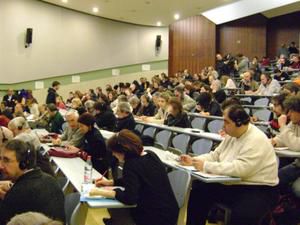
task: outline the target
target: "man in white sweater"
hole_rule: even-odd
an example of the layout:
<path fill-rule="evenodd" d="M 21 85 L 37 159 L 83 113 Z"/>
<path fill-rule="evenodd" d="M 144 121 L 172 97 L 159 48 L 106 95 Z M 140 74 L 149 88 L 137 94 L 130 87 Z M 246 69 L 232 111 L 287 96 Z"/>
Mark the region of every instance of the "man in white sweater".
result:
<path fill-rule="evenodd" d="M 284 109 L 288 112 L 287 115 L 282 115 L 278 118 L 278 122 L 280 129 L 280 133 L 272 139 L 272 144 L 277 147 L 287 147 L 293 151 L 300 151 L 300 96 L 289 96 L 284 102 Z M 291 183 L 293 183 L 292 186 L 293 191 L 297 197 L 300 197 L 300 160 L 298 159 L 291 164 L 290 164 L 280 169 L 279 173 L 280 183 L 280 187 L 284 189 Z M 287 125 L 288 117 L 290 121 Z"/>
<path fill-rule="evenodd" d="M 182 165 L 194 166 L 197 170 L 213 174 L 233 176 L 242 178 L 240 182 L 223 184 L 215 183 L 203 183 L 199 181 L 194 181 L 189 201 L 187 223 L 189 225 L 205 225 L 208 213 L 214 203 L 223 203 L 229 206 L 232 212 L 231 217 L 231 225 L 251 225 L 256 224 L 275 203 L 278 196 L 277 188 L 278 180 L 278 170 L 276 156 L 271 144 L 263 132 L 249 123 L 250 117 L 240 105 L 231 105 L 224 109 L 224 129 L 227 135 L 220 145 L 212 152 L 192 158 L 184 154 L 181 158 Z"/>

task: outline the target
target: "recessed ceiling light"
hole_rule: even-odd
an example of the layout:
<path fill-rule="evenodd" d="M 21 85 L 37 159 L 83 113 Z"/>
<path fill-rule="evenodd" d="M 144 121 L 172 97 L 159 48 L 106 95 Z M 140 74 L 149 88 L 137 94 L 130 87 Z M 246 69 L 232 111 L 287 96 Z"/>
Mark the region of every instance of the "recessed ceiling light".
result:
<path fill-rule="evenodd" d="M 181 17 L 180 16 L 177 12 L 175 15 L 174 13 L 174 19 L 177 20 Z"/>
<path fill-rule="evenodd" d="M 62 0 L 63 3 L 68 3 L 68 0 Z"/>
<path fill-rule="evenodd" d="M 157 26 L 161 26 L 162 24 L 159 20 L 156 24 Z"/>
<path fill-rule="evenodd" d="M 93 12 L 96 13 L 100 10 L 96 7 L 93 7 Z"/>

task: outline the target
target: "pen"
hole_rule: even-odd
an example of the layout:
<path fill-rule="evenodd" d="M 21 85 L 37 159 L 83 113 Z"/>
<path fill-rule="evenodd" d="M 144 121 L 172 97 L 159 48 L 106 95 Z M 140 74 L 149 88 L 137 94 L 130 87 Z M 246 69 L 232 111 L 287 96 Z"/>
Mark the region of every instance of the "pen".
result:
<path fill-rule="evenodd" d="M 102 180 L 104 176 L 105 176 L 108 171 L 107 169 L 102 175 L 100 178 L 96 179 L 96 182 Z"/>

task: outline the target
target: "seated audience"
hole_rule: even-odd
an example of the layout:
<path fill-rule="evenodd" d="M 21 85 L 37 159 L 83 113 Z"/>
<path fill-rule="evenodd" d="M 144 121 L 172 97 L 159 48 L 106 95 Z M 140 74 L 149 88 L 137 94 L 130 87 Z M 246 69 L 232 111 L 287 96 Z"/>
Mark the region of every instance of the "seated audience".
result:
<path fill-rule="evenodd" d="M 167 92 L 164 92 L 159 95 L 158 102 L 159 107 L 157 112 L 154 117 L 147 117 L 143 116 L 139 117 L 144 121 L 147 122 L 151 122 L 156 123 L 163 124 L 167 117 L 168 113 L 168 103 L 170 96 Z"/>
<path fill-rule="evenodd" d="M 58 109 L 61 109 L 66 110 L 66 106 L 61 96 L 57 96 L 56 99 L 56 105 Z"/>
<path fill-rule="evenodd" d="M 59 221 L 55 220 L 53 220 L 40 213 L 34 212 L 24 212 L 26 213 L 19 214 L 13 217 L 7 224 L 8 225 L 63 225 L 63 223 Z"/>
<path fill-rule="evenodd" d="M 205 225 L 207 218 L 209 212 L 214 203 L 222 203 L 231 208 L 231 225 L 250 225 L 259 224 L 259 222 L 274 206 L 278 198 L 278 192 L 277 188 L 278 180 L 278 173 L 276 156 L 272 146 L 263 132 L 253 125 L 251 125 L 249 116 L 241 106 L 237 105 L 231 105 L 224 109 L 224 129 L 226 133 L 225 138 L 217 148 L 209 153 L 194 157 L 186 155 L 181 156 L 182 165 L 193 166 L 198 170 L 207 173 L 237 177 L 241 178 L 241 181 L 235 182 L 230 185 L 219 183 L 204 183 L 198 180 L 193 182 L 188 204 L 187 215 L 187 225 Z"/>
<path fill-rule="evenodd" d="M 108 140 L 108 147 L 119 161 L 124 163 L 123 172 L 123 177 L 116 180 L 108 180 L 104 178 L 96 182 L 96 186 L 123 186 L 125 190 L 117 189 L 112 190 L 98 189 L 92 189 L 89 195 L 99 195 L 111 198 L 115 198 L 122 203 L 130 205 L 136 205 L 136 207 L 125 209 L 109 209 L 111 219 L 104 219 L 105 224 L 116 225 L 130 224 L 147 225 L 172 225 L 176 224 L 179 210 L 176 199 L 172 190 L 164 165 L 156 155 L 151 152 L 144 152 L 141 139 L 136 135 L 128 130 L 122 130 Z M 119 216 L 121 211 L 122 217 Z"/>
<path fill-rule="evenodd" d="M 84 150 L 87 154 L 91 156 L 93 168 L 97 170 L 98 172 L 102 174 L 107 170 L 110 165 L 110 161 L 108 153 L 106 149 L 106 146 L 105 141 L 102 135 L 99 130 L 95 127 L 95 117 L 88 113 L 83 113 L 83 114 L 79 116 L 78 120 L 79 126 L 79 128 L 82 134 L 84 134 L 82 145 L 78 148 L 74 146 L 67 146 L 67 148 L 73 151 L 80 151 L 80 149 Z"/>
<path fill-rule="evenodd" d="M 2 201 L 0 201 L 0 224 L 5 224 L 13 217 L 17 214 L 31 211 L 40 212 L 47 216 L 65 222 L 64 201 L 64 195 L 56 180 L 52 177 L 44 173 L 38 168 L 36 168 L 36 151 L 29 145 L 20 140 L 10 140 L 1 151 L 1 158 L 0 169 L 6 180 L 10 180 L 14 183 L 9 190 L 4 190 L 5 194 Z M 1 186 L 2 191 L 3 191 L 3 187 Z"/>
<path fill-rule="evenodd" d="M 274 94 L 278 94 L 281 88 L 281 87 L 277 80 L 273 79 L 272 78 L 270 74 L 262 74 L 261 77 L 261 83 L 257 91 L 254 92 L 250 91 L 245 93 L 251 94 L 262 95 L 271 96 Z"/>
<path fill-rule="evenodd" d="M 289 96 L 284 102 L 284 107 L 288 115 L 282 115 L 278 118 L 278 122 L 280 129 L 280 133 L 272 139 L 272 144 L 277 147 L 288 147 L 289 150 L 294 151 L 300 151 L 300 96 Z M 292 183 L 292 188 L 297 197 L 300 197 L 300 163 L 298 159 L 295 162 L 280 169 L 279 174 L 280 182 L 280 186 L 283 187 L 287 186 Z M 288 117 L 291 120 L 288 124 Z"/>
<path fill-rule="evenodd" d="M 96 102 L 94 106 L 95 110 L 95 115 L 96 123 L 99 129 L 103 129 L 107 130 L 112 131 L 115 129 L 116 123 L 116 117 L 108 105 L 104 103 Z"/>
<path fill-rule="evenodd" d="M 150 98 L 147 94 L 145 94 L 141 96 L 141 107 L 138 113 L 139 116 L 154 116 L 155 110 L 155 106 L 152 102 Z"/>
<path fill-rule="evenodd" d="M 223 75 L 220 80 L 223 88 L 226 89 L 235 89 L 237 88 L 235 82 L 227 75 Z"/>
<path fill-rule="evenodd" d="M 13 116 L 16 117 L 25 117 L 24 113 L 24 109 L 21 103 L 16 103 L 15 106 Z"/>
<path fill-rule="evenodd" d="M 32 115 L 32 119 L 37 119 L 39 117 L 40 111 L 39 113 L 39 108 L 37 102 L 35 98 L 29 98 L 31 99 L 27 99 L 26 102 L 26 106 L 28 107 L 30 115 Z"/>
<path fill-rule="evenodd" d="M 12 139 L 13 139 L 14 135 L 12 131 L 6 127 L 0 126 L 0 150 L 5 143 L 6 145 L 6 142 Z"/>
<path fill-rule="evenodd" d="M 17 117 L 15 118 L 9 122 L 8 127 L 13 133 L 15 138 L 29 143 L 33 146 L 35 150 L 39 150 L 41 146 L 40 140 L 39 139 L 36 133 L 29 127 L 28 123 L 25 118 L 21 117 Z"/>
<path fill-rule="evenodd" d="M 288 83 L 284 85 L 283 84 L 282 91 L 283 92 L 285 92 L 290 95 L 297 95 L 299 90 L 299 85 L 295 83 Z"/>
<path fill-rule="evenodd" d="M 188 118 L 187 113 L 183 111 L 183 107 L 180 101 L 175 97 L 171 97 L 173 98 L 169 99 L 168 106 L 168 115 L 164 122 L 165 125 L 186 128 L 190 127 L 190 122 Z"/>
<path fill-rule="evenodd" d="M 52 140 L 52 143 L 56 145 L 61 145 L 66 146 L 71 145 L 77 147 L 81 146 L 82 144 L 84 134 L 81 131 L 79 127 L 78 120 L 79 116 L 78 112 L 74 110 L 71 110 L 66 113 L 65 117 L 67 125 L 66 125 L 64 130 L 62 134 L 59 138 L 55 139 Z"/>
<path fill-rule="evenodd" d="M 287 93 L 282 93 L 282 94 L 272 97 L 271 101 L 272 105 L 273 105 L 272 110 L 274 114 L 275 118 L 274 118 L 270 121 L 270 125 L 273 130 L 278 131 L 279 131 L 279 127 L 280 128 L 278 123 L 278 119 L 281 115 L 285 114 L 284 106 L 284 102 L 288 95 Z"/>
<path fill-rule="evenodd" d="M 132 108 L 132 114 L 135 115 L 139 115 L 139 110 L 140 112 L 141 106 L 140 99 L 136 96 L 134 96 L 130 98 L 129 101 L 130 104 Z"/>
<path fill-rule="evenodd" d="M 133 116 L 131 112 L 131 108 L 128 102 L 120 102 L 122 103 L 118 103 L 118 105 L 116 111 L 117 118 L 115 132 L 118 132 L 122 130 L 123 129 L 128 129 L 133 131 L 135 127 L 135 121 Z"/>
<path fill-rule="evenodd" d="M 199 97 L 197 99 L 197 104 L 196 109 L 200 114 L 210 116 L 222 116 L 222 113 L 220 105 L 215 101 L 212 98 L 211 94 L 204 92 L 205 93 L 200 93 Z"/>
<path fill-rule="evenodd" d="M 189 96 L 184 93 L 184 88 L 181 86 L 176 86 L 174 92 L 174 94 L 182 104 L 183 108 L 183 110 L 187 111 L 191 111 L 196 105 L 196 103 L 194 99 L 193 99 Z"/>
<path fill-rule="evenodd" d="M 293 70 L 298 71 L 300 70 L 300 56 L 298 55 L 294 55 L 291 60 L 291 63 L 288 69 L 288 71 L 295 71 Z"/>
<path fill-rule="evenodd" d="M 247 71 L 243 73 L 243 79 L 240 81 L 239 88 L 241 88 L 242 92 L 244 93 L 248 91 L 252 91 L 253 92 L 257 90 L 259 86 L 258 85 L 256 81 L 252 78 L 252 73 L 249 71 Z"/>
<path fill-rule="evenodd" d="M 62 126 L 64 123 L 65 122 L 62 116 L 58 110 L 55 104 L 49 104 L 48 106 L 47 104 L 47 109 L 49 116 L 49 125 L 48 123 L 49 128 L 49 132 L 58 133 L 56 134 L 61 134 L 63 129 L 62 130 Z"/>
<path fill-rule="evenodd" d="M 93 115 L 95 115 L 95 111 L 94 107 L 95 101 L 91 100 L 88 100 L 84 103 L 85 111 Z"/>
<path fill-rule="evenodd" d="M 2 126 L 7 127 L 10 120 L 11 119 L 7 118 L 4 114 L 3 116 L 1 112 L 0 114 L 0 126 Z"/>

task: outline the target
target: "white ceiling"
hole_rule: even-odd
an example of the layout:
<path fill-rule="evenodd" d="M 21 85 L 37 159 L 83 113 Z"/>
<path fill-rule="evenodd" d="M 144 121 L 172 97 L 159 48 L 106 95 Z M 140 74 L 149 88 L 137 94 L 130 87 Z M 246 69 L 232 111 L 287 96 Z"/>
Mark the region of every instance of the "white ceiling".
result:
<path fill-rule="evenodd" d="M 155 26 L 158 21 L 162 22 L 162 26 L 167 26 L 174 22 L 174 14 L 176 13 L 180 14 L 180 18 L 186 18 L 191 16 L 198 15 L 202 12 L 219 6 L 238 1 L 239 0 L 68 0 L 68 3 L 63 3 L 62 0 L 41 0 L 43 1 L 68 8 L 94 15 L 125 22 L 136 24 Z M 94 7 L 99 7 L 99 13 L 93 13 L 92 8 Z"/>
<path fill-rule="evenodd" d="M 79 11 L 93 15 L 129 23 L 144 25 L 156 26 L 157 22 L 160 21 L 162 26 L 167 26 L 174 22 L 174 14 L 179 13 L 181 19 L 196 15 L 202 14 L 217 24 L 226 22 L 257 13 L 262 13 L 269 18 L 300 10 L 300 0 L 67 0 L 67 3 L 63 3 L 62 0 L 40 0 L 42 1 Z M 271 1 L 275 2 L 275 7 L 271 7 L 268 3 Z M 93 7 L 96 7 L 100 10 L 96 13 L 93 13 Z M 251 4 L 251 7 L 246 6 L 243 2 Z M 231 5 L 232 7 L 233 13 L 229 13 Z M 216 13 L 210 13 L 215 10 L 216 10 Z M 297 3 L 289 4 L 294 1 Z M 218 10 L 223 8 L 227 10 Z M 231 14 L 240 14 L 234 16 Z M 254 8 L 257 6 L 256 11 Z"/>

